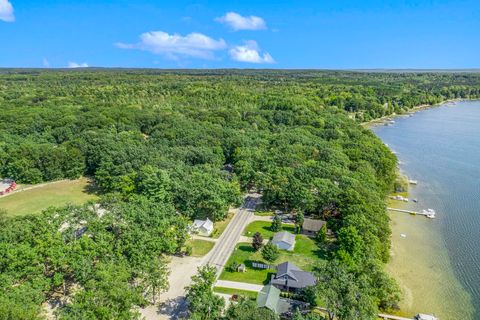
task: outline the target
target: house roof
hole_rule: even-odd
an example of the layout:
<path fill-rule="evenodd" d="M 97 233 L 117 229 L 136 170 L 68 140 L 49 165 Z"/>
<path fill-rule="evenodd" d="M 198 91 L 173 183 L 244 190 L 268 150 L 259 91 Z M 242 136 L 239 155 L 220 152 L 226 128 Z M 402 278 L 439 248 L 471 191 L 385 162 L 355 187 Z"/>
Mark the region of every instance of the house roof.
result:
<path fill-rule="evenodd" d="M 193 223 L 194 227 L 199 228 L 204 228 L 208 230 L 214 229 L 213 228 L 213 222 L 207 218 L 206 220 L 202 220 L 196 219 Z"/>
<path fill-rule="evenodd" d="M 326 221 L 315 219 L 310 219 L 306 218 L 303 223 L 302 228 L 307 231 L 318 232 L 326 223 Z"/>
<path fill-rule="evenodd" d="M 291 262 L 285 262 L 277 265 L 277 274 L 272 278 L 271 283 L 276 285 L 287 286 L 291 288 L 302 288 L 315 285 L 316 281 L 315 277 L 312 273 L 304 271 L 299 268 Z"/>
<path fill-rule="evenodd" d="M 277 313 L 281 310 L 279 310 L 280 290 L 275 287 L 272 285 L 265 285 L 258 294 L 257 299 L 257 307 L 261 308 L 262 307 L 268 308 L 269 309 Z"/>
<path fill-rule="evenodd" d="M 291 233 L 286 231 L 283 231 L 276 233 L 273 237 L 272 241 L 275 243 L 282 242 L 284 242 L 288 244 L 293 245 L 295 244 L 295 235 L 294 235 Z"/>

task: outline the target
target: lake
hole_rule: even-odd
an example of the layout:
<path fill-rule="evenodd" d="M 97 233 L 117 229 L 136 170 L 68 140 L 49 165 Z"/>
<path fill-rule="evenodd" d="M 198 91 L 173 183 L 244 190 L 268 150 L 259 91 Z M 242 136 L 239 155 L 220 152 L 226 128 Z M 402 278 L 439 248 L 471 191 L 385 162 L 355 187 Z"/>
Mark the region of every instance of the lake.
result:
<path fill-rule="evenodd" d="M 388 265 L 388 270 L 398 281 L 404 293 L 404 298 L 401 304 L 403 314 L 412 315 L 420 312 L 434 314 L 441 319 L 480 319 L 480 101 L 464 101 L 419 111 L 410 117 L 398 117 L 392 126 L 376 126 L 371 129 L 398 155 L 401 171 L 413 179 L 418 181 L 418 185 L 409 187 L 409 199 L 418 199 L 418 203 L 410 202 L 400 205 L 405 208 L 419 211 L 428 208 L 434 208 L 438 216 L 434 219 L 400 213 L 390 213 L 392 224 L 392 258 Z"/>

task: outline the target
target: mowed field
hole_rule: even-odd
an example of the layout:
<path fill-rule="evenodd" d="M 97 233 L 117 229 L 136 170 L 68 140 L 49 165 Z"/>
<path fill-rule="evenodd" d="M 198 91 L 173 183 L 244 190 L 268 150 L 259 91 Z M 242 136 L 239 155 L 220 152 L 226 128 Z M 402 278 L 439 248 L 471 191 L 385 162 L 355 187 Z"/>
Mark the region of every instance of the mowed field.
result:
<path fill-rule="evenodd" d="M 87 178 L 83 178 L 76 180 L 70 180 L 51 183 L 28 190 L 24 191 L 20 191 L 5 197 L 0 197 L 0 209 L 5 209 L 9 215 L 15 216 L 38 213 L 47 208 L 53 206 L 62 206 L 66 204 L 82 204 L 88 201 L 97 199 L 96 195 L 89 191 L 89 182 Z"/>

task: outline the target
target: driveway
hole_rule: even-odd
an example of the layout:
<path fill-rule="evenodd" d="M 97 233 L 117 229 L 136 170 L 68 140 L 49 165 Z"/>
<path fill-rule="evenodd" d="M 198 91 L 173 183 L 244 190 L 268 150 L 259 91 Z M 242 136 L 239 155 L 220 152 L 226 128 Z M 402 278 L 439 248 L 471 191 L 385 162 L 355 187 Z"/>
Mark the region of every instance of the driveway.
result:
<path fill-rule="evenodd" d="M 242 290 L 260 292 L 263 287 L 263 285 L 250 284 L 248 283 L 231 281 L 221 280 L 217 280 L 215 286 Z"/>
<path fill-rule="evenodd" d="M 201 266 L 205 258 L 203 257 L 179 257 L 173 256 L 169 265 L 171 272 L 169 276 L 169 290 L 161 295 L 159 301 L 156 305 L 149 306 L 140 310 L 140 312 L 146 320 L 163 319 L 175 319 L 182 318 L 186 312 L 186 307 L 184 301 L 185 290 L 184 288 L 190 284 L 192 276 L 197 273 L 197 268 Z"/>

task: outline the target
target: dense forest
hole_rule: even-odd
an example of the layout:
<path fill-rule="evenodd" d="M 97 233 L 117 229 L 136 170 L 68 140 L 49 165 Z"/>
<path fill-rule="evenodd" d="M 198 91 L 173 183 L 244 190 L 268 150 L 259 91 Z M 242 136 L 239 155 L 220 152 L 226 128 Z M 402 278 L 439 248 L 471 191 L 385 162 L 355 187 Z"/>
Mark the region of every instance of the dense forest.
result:
<path fill-rule="evenodd" d="M 192 218 L 207 217 L 215 221 L 224 219 L 228 208 L 241 204 L 241 194 L 252 188 L 261 191 L 266 205 L 325 218 L 339 239 L 329 257 L 330 265 L 318 267 L 331 277 L 341 276 L 349 280 L 347 291 L 356 288 L 356 296 L 367 314 L 373 315 L 377 309 L 394 308 L 399 298 L 396 284 L 382 269 L 389 257 L 390 241 L 389 219 L 385 211 L 385 196 L 392 188 L 395 178 L 396 158 L 371 131 L 362 127 L 360 123 L 393 113 L 402 113 L 417 105 L 432 104 L 448 99 L 480 98 L 480 74 L 458 73 L 380 73 L 328 71 L 198 70 L 171 71 L 143 70 L 101 70 L 49 71 L 0 69 L 0 176 L 31 184 L 65 178 L 92 177 L 102 196 L 101 203 L 108 213 L 100 214 L 90 205 L 52 208 L 40 214 L 13 218 L 0 214 L 0 319 L 33 319 L 42 317 L 42 303 L 59 296 L 69 296 L 69 302 L 56 311 L 60 319 L 127 319 L 139 317 L 135 309 L 153 302 L 160 291 L 168 287 L 166 256 L 179 252 L 188 238 L 188 225 Z M 356 310 L 341 319 L 350 319 Z"/>

